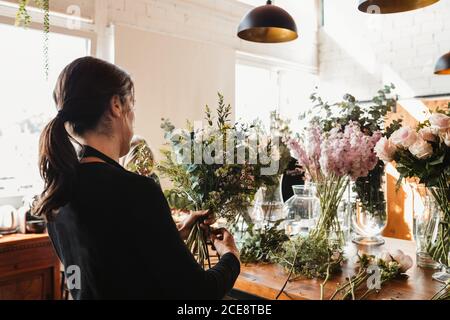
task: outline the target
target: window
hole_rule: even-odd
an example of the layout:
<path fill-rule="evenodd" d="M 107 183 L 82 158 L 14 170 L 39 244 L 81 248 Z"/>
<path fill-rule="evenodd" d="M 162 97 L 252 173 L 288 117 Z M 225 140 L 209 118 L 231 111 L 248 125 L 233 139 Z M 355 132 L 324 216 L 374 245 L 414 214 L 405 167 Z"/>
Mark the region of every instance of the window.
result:
<path fill-rule="evenodd" d="M 2 94 L 0 101 L 0 198 L 19 196 L 33 196 L 41 192 L 42 184 L 38 169 L 38 142 L 40 133 L 45 125 L 55 114 L 56 110 L 52 97 L 53 88 L 59 74 L 64 67 L 74 59 L 90 54 L 90 39 L 55 33 L 51 33 L 49 43 L 50 65 L 48 82 L 45 78 L 43 63 L 43 35 L 41 30 L 25 29 L 4 24 L 0 24 L 0 39 L 4 45 L 0 51 L 0 86 Z"/>
<path fill-rule="evenodd" d="M 246 122 L 251 122 L 256 119 L 260 119 L 267 128 L 270 123 L 270 116 L 271 112 L 276 111 L 285 119 L 290 119 L 292 129 L 299 130 L 304 124 L 300 123 L 299 116 L 312 106 L 310 99 L 311 93 L 316 92 L 318 84 L 318 76 L 313 74 L 298 70 L 278 69 L 274 67 L 258 67 L 251 65 L 241 64 L 237 64 L 236 71 L 236 120 L 240 119 Z"/>
<path fill-rule="evenodd" d="M 236 119 L 250 122 L 257 119 L 261 120 L 265 125 L 269 125 L 270 121 L 270 112 L 279 110 L 279 95 L 278 72 L 265 68 L 241 64 L 237 64 L 236 69 Z"/>

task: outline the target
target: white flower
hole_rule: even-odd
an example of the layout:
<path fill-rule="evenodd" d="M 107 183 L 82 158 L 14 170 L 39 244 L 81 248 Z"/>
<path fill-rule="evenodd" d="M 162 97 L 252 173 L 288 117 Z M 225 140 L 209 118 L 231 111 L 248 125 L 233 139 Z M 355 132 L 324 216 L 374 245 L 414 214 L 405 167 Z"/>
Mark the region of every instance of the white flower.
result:
<path fill-rule="evenodd" d="M 426 159 L 432 156 L 433 154 L 433 149 L 432 145 L 428 143 L 424 140 L 422 138 L 418 138 L 415 143 L 409 147 L 409 151 L 417 158 L 423 160 L 421 159 Z"/>

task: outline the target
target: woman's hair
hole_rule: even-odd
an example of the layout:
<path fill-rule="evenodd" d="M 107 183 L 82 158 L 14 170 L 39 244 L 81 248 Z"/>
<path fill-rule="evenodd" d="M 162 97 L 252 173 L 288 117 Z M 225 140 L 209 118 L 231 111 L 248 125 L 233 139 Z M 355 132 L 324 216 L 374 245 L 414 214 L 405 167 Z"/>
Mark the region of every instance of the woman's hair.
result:
<path fill-rule="evenodd" d="M 77 143 L 66 130 L 67 123 L 75 135 L 82 136 L 87 132 L 93 131 L 103 134 L 109 134 L 108 122 L 103 116 L 110 107 L 111 101 L 114 96 L 118 96 L 125 106 L 128 95 L 134 99 L 134 85 L 129 74 L 116 66 L 105 61 L 90 57 L 84 57 L 76 60 L 69 64 L 61 73 L 57 81 L 53 95 L 58 111 L 58 115 L 46 125 L 41 135 L 39 145 L 39 164 L 41 176 L 44 180 L 44 189 L 34 209 L 34 214 L 51 218 L 58 209 L 64 206 L 70 201 L 76 176 L 76 168 L 79 162 L 76 150 L 72 142 Z"/>

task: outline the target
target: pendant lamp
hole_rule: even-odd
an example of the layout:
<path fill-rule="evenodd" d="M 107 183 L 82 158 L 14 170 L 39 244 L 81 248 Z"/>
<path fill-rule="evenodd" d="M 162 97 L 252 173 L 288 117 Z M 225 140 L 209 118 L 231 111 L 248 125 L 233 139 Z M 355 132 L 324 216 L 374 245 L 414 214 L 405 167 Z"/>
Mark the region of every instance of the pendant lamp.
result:
<path fill-rule="evenodd" d="M 437 63 L 435 69 L 435 74 L 438 75 L 450 75 L 450 52 L 440 58 Z"/>
<path fill-rule="evenodd" d="M 359 0 L 359 4 L 358 9 L 362 12 L 366 13 L 385 14 L 397 13 L 409 11 L 418 9 L 426 7 L 440 1 L 438 0 Z"/>
<path fill-rule="evenodd" d="M 267 0 L 267 4 L 253 9 L 244 17 L 239 26 L 238 31 L 238 37 L 244 40 L 261 43 L 279 43 L 292 41 L 298 38 L 297 26 L 292 16 L 285 10 L 273 4 L 271 0 Z"/>

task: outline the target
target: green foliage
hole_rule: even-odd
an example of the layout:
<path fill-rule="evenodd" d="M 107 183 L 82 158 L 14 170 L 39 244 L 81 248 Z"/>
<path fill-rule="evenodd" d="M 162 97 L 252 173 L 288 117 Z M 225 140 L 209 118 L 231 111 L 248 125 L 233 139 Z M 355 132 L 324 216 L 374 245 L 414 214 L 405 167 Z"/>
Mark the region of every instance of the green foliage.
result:
<path fill-rule="evenodd" d="M 312 110 L 300 116 L 303 119 L 309 118 L 311 122 L 318 124 L 323 131 L 327 132 L 338 126 L 345 127 L 350 121 L 357 122 L 360 126 L 362 130 L 370 134 L 381 130 L 385 130 L 385 124 L 386 116 L 391 112 L 395 110 L 398 99 L 397 95 L 392 97 L 392 93 L 396 86 L 392 84 L 378 91 L 377 95 L 371 100 L 372 104 L 368 106 L 361 106 L 358 102 L 355 97 L 349 94 L 344 95 L 343 101 L 331 105 L 323 100 L 317 93 L 312 94 L 311 101 L 315 104 Z M 396 131 L 388 129 L 387 131 Z M 398 125 L 398 120 L 395 124 Z"/>
<path fill-rule="evenodd" d="M 273 257 L 273 253 L 278 251 L 284 242 L 288 241 L 289 239 L 284 230 L 280 230 L 279 226 L 282 221 L 278 221 L 272 226 L 267 225 L 260 229 L 255 229 L 254 225 L 250 225 L 246 232 L 241 239 L 242 243 L 241 248 L 241 261 L 244 263 L 270 263 Z"/>
<path fill-rule="evenodd" d="M 48 46 L 50 29 L 50 25 L 49 0 L 34 0 L 35 5 L 43 11 L 44 15 L 44 24 L 43 28 L 44 34 L 44 43 L 43 47 L 44 63 L 44 67 L 46 79 L 48 79 L 49 65 L 49 57 Z M 16 26 L 20 26 L 27 27 L 31 24 L 32 20 L 28 12 L 27 7 L 29 4 L 29 0 L 19 0 L 19 8 L 16 14 L 16 20 L 15 22 Z"/>
<path fill-rule="evenodd" d="M 298 276 L 302 276 L 308 278 L 325 278 L 331 274 L 336 274 L 341 270 L 341 266 L 343 262 L 343 252 L 338 244 L 331 245 L 328 241 L 324 240 L 320 241 L 314 237 L 299 237 L 296 238 L 284 243 L 281 250 L 275 255 L 277 256 L 273 259 L 287 270 L 291 270 L 293 275 Z"/>
<path fill-rule="evenodd" d="M 19 8 L 16 14 L 16 26 L 21 26 L 19 25 L 28 26 L 30 23 L 31 25 L 31 17 L 28 12 L 27 10 L 27 6 L 29 2 L 29 0 L 19 0 Z"/>

